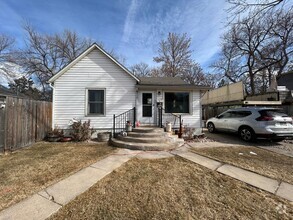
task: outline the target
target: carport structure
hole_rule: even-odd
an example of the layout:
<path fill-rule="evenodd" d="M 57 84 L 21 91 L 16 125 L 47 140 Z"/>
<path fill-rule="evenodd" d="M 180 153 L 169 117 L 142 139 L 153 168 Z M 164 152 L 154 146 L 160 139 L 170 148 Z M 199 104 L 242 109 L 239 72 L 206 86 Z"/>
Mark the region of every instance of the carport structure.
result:
<path fill-rule="evenodd" d="M 248 96 L 245 94 L 243 82 L 238 82 L 232 84 L 226 85 L 217 89 L 211 90 L 205 93 L 201 99 L 202 107 L 203 113 L 202 111 L 203 120 L 206 120 L 219 114 L 231 108 L 250 106 L 276 107 L 283 108 L 282 103 L 286 98 L 287 90 L 279 90 L 268 92 L 264 94 L 256 95 L 252 96 Z M 286 108 L 283 109 L 286 111 Z"/>

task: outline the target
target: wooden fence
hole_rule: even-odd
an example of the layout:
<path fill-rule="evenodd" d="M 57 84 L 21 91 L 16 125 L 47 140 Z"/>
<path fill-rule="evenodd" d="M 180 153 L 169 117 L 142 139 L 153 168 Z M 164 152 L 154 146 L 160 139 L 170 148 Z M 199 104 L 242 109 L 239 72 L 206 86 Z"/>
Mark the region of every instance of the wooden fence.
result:
<path fill-rule="evenodd" d="M 5 108 L 0 109 L 1 113 L 0 114 L 0 130 L 2 126 L 3 133 L 0 137 L 2 141 L 0 139 L 0 151 L 11 151 L 31 144 L 37 141 L 41 140 L 45 137 L 47 132 L 51 129 L 52 113 L 52 103 L 48 102 L 12 97 L 6 97 Z"/>

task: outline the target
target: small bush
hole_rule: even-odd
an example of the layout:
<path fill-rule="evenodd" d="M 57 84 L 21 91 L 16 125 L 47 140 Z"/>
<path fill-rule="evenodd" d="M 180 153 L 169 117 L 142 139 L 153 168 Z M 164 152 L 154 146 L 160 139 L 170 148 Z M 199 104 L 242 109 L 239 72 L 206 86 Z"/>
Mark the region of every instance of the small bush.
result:
<path fill-rule="evenodd" d="M 64 135 L 64 131 L 63 130 L 58 128 L 59 127 L 55 127 L 52 131 L 52 129 L 48 132 L 47 133 L 47 137 L 63 137 Z"/>
<path fill-rule="evenodd" d="M 86 121 L 82 123 L 80 119 L 79 121 L 74 121 L 70 126 L 72 130 L 71 135 L 74 141 L 85 141 L 90 139 L 92 134 L 93 134 L 93 130 L 90 126 L 90 120 Z"/>

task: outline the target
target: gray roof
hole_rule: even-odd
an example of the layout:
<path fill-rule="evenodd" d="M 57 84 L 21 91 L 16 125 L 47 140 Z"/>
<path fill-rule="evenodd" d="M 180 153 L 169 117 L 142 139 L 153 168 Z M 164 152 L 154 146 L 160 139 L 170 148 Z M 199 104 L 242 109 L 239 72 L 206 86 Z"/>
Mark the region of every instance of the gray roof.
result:
<path fill-rule="evenodd" d="M 17 94 L 14 92 L 10 90 L 6 87 L 2 85 L 0 85 L 0 96 L 6 96 L 4 97 L 9 96 L 24 98 L 25 98 L 29 97 L 23 94 Z"/>
<path fill-rule="evenodd" d="M 157 88 L 164 89 L 171 89 L 175 91 L 188 90 L 192 91 L 195 90 L 207 90 L 211 88 L 207 86 L 202 86 L 190 84 L 184 81 L 179 77 L 141 77 L 139 78 L 140 82 L 136 85 L 137 88 L 150 90 L 151 89 L 159 89 Z"/>
<path fill-rule="evenodd" d="M 293 90 L 293 71 L 286 73 L 281 75 L 279 79 L 277 81 L 278 86 L 286 86 L 289 90 Z"/>
<path fill-rule="evenodd" d="M 10 95 L 16 95 L 14 93 L 7 88 L 1 85 L 0 86 L 0 95 L 5 95 L 3 96 Z"/>
<path fill-rule="evenodd" d="M 139 77 L 140 82 L 137 84 L 144 85 L 166 85 L 170 86 L 171 85 L 190 85 L 184 81 L 179 77 Z"/>

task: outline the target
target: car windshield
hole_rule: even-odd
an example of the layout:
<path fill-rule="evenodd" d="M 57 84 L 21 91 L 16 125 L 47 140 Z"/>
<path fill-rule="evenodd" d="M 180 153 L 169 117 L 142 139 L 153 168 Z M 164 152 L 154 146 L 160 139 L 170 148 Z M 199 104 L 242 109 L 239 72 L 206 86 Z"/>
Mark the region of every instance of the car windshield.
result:
<path fill-rule="evenodd" d="M 266 110 L 263 110 L 259 111 L 261 115 L 273 117 L 287 117 L 289 116 L 282 111 L 283 110 L 277 109 L 270 109 Z"/>

